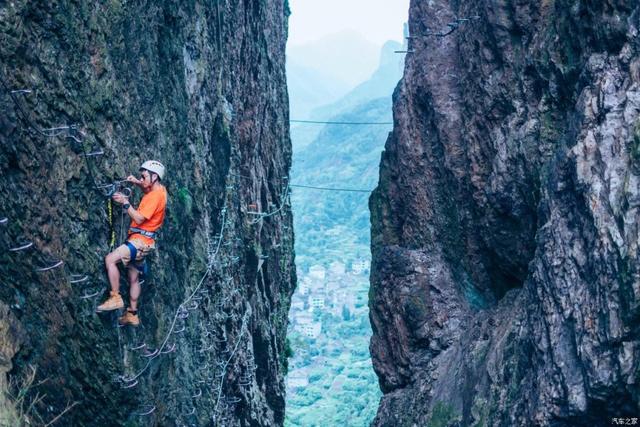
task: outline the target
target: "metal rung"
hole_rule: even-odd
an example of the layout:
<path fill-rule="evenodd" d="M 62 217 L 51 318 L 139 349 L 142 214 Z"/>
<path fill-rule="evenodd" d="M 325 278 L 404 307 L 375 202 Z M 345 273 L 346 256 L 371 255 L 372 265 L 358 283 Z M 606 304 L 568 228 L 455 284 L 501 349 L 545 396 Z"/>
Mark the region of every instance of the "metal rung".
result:
<path fill-rule="evenodd" d="M 173 333 L 177 334 L 182 332 L 185 331 L 186 328 L 183 324 L 182 329 L 176 330 L 173 331 Z"/>
<path fill-rule="evenodd" d="M 100 150 L 88 153 L 85 155 L 86 157 L 97 156 L 104 155 L 104 151 L 101 149 Z"/>
<path fill-rule="evenodd" d="M 3 225 L 8 223 L 8 218 L 6 217 L 4 217 L 0 219 L 0 224 Z"/>
<path fill-rule="evenodd" d="M 87 299 L 95 297 L 101 294 L 102 292 L 102 290 L 98 290 L 98 291 L 92 294 L 89 294 L 81 296 L 80 299 Z"/>
<path fill-rule="evenodd" d="M 133 351 L 142 349 L 142 348 L 146 347 L 146 343 L 141 343 L 143 344 L 133 347 L 131 347 L 130 350 L 134 350 Z"/>
<path fill-rule="evenodd" d="M 149 351 L 148 349 L 147 353 L 142 354 L 142 357 L 149 358 L 154 357 L 159 354 L 159 349 L 155 349 L 154 351 Z"/>
<path fill-rule="evenodd" d="M 209 346 L 210 347 L 200 349 L 199 352 L 202 353 L 210 351 L 214 349 L 214 345 L 213 344 Z"/>
<path fill-rule="evenodd" d="M 33 246 L 33 243 L 31 242 L 24 242 L 20 244 L 20 246 L 14 248 L 10 248 L 9 251 L 15 252 L 27 249 Z"/>
<path fill-rule="evenodd" d="M 61 266 L 65 263 L 61 260 L 52 265 L 45 267 L 36 268 L 34 271 L 39 272 L 43 272 L 51 270 Z"/>
<path fill-rule="evenodd" d="M 20 89 L 16 90 L 12 90 L 11 93 L 14 94 L 28 94 L 32 93 L 32 90 L 28 89 Z"/>
<path fill-rule="evenodd" d="M 72 274 L 71 277 L 70 283 L 73 284 L 85 282 L 89 280 L 89 276 L 87 275 L 80 275 Z"/>
<path fill-rule="evenodd" d="M 160 354 L 166 354 L 174 352 L 176 349 L 176 345 L 174 342 L 171 347 L 170 347 L 166 350 L 164 350 L 160 351 Z"/>
<path fill-rule="evenodd" d="M 138 380 L 136 380 L 130 384 L 126 385 L 123 385 L 122 389 L 127 389 L 135 387 L 138 383 Z"/>
<path fill-rule="evenodd" d="M 155 411 L 156 410 L 156 406 L 149 405 L 145 405 L 141 408 L 139 412 L 134 412 L 133 416 L 134 415 L 139 416 L 144 416 L 149 415 Z"/>

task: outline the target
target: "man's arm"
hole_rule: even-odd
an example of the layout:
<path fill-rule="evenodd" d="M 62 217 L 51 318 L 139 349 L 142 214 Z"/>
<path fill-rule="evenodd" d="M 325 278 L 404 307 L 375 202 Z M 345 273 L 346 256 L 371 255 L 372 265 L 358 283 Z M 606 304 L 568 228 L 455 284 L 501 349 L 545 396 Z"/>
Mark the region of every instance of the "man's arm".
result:
<path fill-rule="evenodd" d="M 142 188 L 143 182 L 132 175 L 131 175 L 127 177 L 127 181 Z"/>
<path fill-rule="evenodd" d="M 137 225 L 141 225 L 144 221 L 148 220 L 144 216 L 131 206 L 128 206 L 127 213 L 133 220 Z M 122 204 L 129 204 L 129 199 L 122 194 L 123 193 L 115 192 L 112 197 L 115 202 Z"/>
<path fill-rule="evenodd" d="M 127 209 L 128 216 L 129 215 L 137 225 L 141 225 L 143 222 L 147 220 L 147 218 L 146 218 L 135 209 L 131 206 Z M 127 201 L 124 203 L 128 203 L 128 199 Z"/>

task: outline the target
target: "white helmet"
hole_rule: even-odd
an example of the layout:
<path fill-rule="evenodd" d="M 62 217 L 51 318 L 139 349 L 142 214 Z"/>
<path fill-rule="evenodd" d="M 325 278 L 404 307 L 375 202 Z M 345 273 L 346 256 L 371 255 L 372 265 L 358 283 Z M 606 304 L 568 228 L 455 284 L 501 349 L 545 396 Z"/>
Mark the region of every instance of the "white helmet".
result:
<path fill-rule="evenodd" d="M 155 160 L 148 160 L 143 163 L 140 167 L 141 170 L 144 169 L 157 174 L 160 180 L 164 179 L 165 171 L 165 167 L 159 162 Z"/>

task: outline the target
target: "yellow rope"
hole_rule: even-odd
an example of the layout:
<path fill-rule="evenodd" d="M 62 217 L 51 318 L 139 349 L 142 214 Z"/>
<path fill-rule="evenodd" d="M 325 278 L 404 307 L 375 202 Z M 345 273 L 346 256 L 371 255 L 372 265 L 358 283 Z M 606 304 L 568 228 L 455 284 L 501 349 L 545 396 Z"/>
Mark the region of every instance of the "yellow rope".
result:
<path fill-rule="evenodd" d="M 113 224 L 113 203 L 111 198 L 109 198 L 108 201 L 108 220 L 110 232 L 110 236 L 109 247 L 112 248 L 115 246 L 116 240 L 116 233 Z"/>

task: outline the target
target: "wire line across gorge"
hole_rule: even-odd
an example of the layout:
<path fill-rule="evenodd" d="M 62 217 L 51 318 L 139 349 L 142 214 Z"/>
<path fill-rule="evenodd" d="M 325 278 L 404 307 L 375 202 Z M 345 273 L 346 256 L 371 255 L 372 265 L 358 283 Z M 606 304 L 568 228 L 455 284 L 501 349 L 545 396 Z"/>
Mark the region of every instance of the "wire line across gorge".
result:
<path fill-rule="evenodd" d="M 328 121 L 302 120 L 296 120 L 292 119 L 288 122 L 295 123 L 320 124 L 341 125 L 393 125 L 393 122 L 350 122 Z"/>

